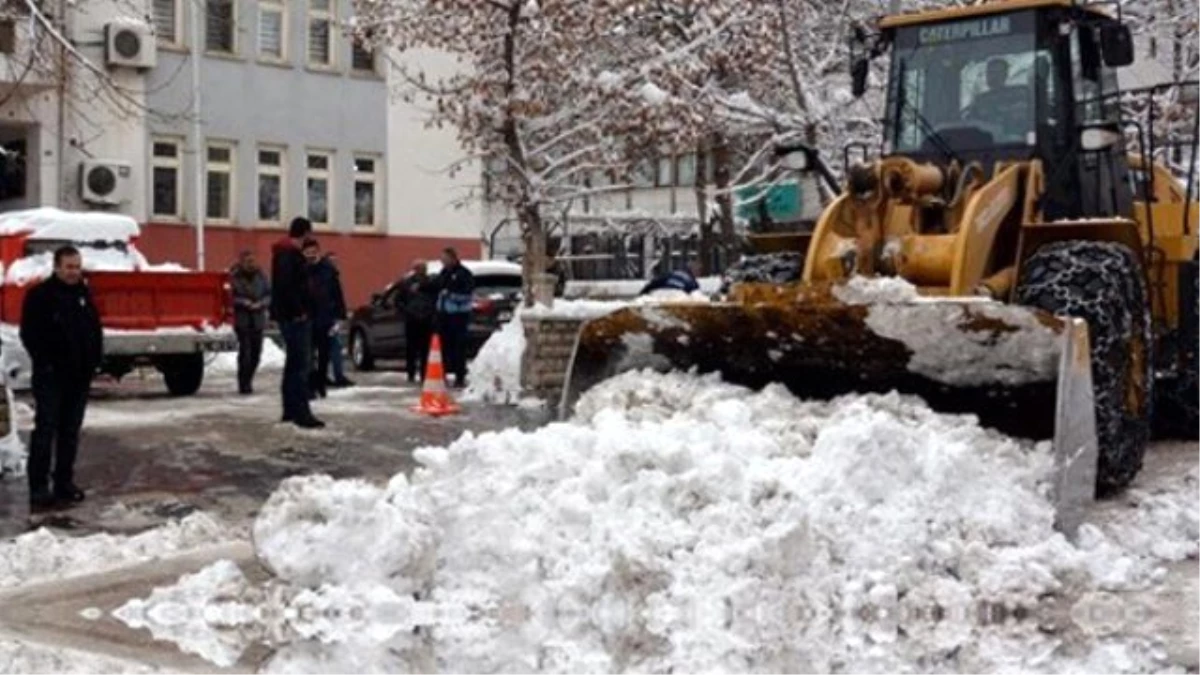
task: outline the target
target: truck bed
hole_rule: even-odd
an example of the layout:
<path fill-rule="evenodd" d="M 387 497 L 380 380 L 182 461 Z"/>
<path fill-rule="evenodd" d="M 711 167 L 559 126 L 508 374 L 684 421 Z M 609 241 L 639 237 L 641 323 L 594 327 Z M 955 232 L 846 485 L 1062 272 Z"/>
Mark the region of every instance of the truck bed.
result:
<path fill-rule="evenodd" d="M 228 322 L 228 293 L 225 274 L 212 272 L 137 272 L 99 271 L 87 273 L 88 282 L 105 328 L 119 330 L 156 330 L 166 328 L 195 328 L 216 327 Z M 19 324 L 22 304 L 29 286 L 2 286 L 1 291 L 0 318 L 4 323 Z"/>

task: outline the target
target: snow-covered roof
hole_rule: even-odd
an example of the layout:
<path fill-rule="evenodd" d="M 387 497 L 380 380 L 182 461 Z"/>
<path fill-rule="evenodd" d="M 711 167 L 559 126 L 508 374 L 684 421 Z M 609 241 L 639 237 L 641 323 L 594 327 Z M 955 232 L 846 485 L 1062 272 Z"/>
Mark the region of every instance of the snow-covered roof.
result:
<path fill-rule="evenodd" d="M 140 227 L 134 219 L 126 215 L 112 213 L 64 211 L 56 208 L 45 207 L 33 209 L 0 213 L 0 236 L 30 233 L 30 239 L 79 242 L 126 242 L 140 234 Z"/>
<path fill-rule="evenodd" d="M 480 261 L 476 260 L 461 260 L 462 264 L 475 275 L 493 275 L 504 274 L 521 275 L 522 269 L 520 265 L 509 261 L 495 260 Z M 430 274 L 438 274 L 442 268 L 441 261 L 428 261 L 426 271 Z"/>

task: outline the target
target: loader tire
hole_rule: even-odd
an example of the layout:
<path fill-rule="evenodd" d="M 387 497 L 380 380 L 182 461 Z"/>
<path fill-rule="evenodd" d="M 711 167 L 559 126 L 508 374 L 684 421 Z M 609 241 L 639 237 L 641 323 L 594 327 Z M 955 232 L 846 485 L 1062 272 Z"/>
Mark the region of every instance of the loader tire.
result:
<path fill-rule="evenodd" d="M 1160 380 L 1155 409 L 1155 432 L 1157 437 L 1174 439 L 1195 440 L 1200 432 L 1200 374 L 1198 370 L 1198 352 L 1200 348 L 1200 277 L 1200 261 L 1194 260 L 1185 265 L 1181 271 L 1181 303 L 1178 335 L 1168 355 L 1167 369 L 1172 372 L 1166 379 Z"/>
<path fill-rule="evenodd" d="M 1018 303 L 1086 320 L 1089 333 L 1099 459 L 1097 468 L 1096 495 L 1107 496 L 1127 486 L 1140 470 L 1151 430 L 1153 395 L 1152 327 L 1143 271 L 1135 254 L 1126 246 L 1112 242 L 1072 241 L 1049 244 L 1037 250 L 1023 265 L 1017 291 Z"/>

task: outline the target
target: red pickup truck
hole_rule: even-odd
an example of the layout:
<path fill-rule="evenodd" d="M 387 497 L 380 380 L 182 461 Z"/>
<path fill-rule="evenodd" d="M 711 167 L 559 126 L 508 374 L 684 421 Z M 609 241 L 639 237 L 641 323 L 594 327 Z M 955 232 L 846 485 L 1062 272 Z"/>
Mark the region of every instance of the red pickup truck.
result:
<path fill-rule="evenodd" d="M 0 263 L 4 264 L 0 291 L 0 362 L 9 387 L 22 388 L 29 376 L 28 360 L 17 334 L 23 300 L 28 289 L 52 272 L 52 250 L 68 242 L 81 250 L 86 276 L 104 325 L 104 359 L 101 372 L 120 378 L 138 366 L 151 366 L 162 372 L 169 393 L 179 396 L 193 395 L 202 384 L 206 353 L 236 350 L 237 344 L 230 323 L 232 305 L 225 273 L 190 272 L 177 265 L 150 265 L 135 247 L 139 229 L 136 222 L 125 216 L 103 213 L 77 213 L 45 208 L 0 214 Z"/>

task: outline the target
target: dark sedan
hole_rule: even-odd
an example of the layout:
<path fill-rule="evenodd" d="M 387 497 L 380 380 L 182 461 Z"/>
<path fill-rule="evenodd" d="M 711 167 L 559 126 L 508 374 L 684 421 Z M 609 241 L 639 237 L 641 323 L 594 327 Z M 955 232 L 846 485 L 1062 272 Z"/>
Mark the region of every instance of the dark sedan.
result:
<path fill-rule="evenodd" d="M 402 285 L 403 278 L 374 295 L 370 303 L 355 310 L 351 318 L 349 350 L 352 361 L 357 370 L 370 370 L 377 359 L 404 359 L 406 346 Z M 500 261 L 462 261 L 463 265 L 471 271 L 475 280 L 474 299 L 467 356 L 473 358 L 483 344 L 502 324 L 510 320 L 520 300 L 521 286 L 521 268 L 517 264 Z M 440 264 L 431 262 L 428 266 L 429 274 L 436 275 L 440 270 Z"/>

